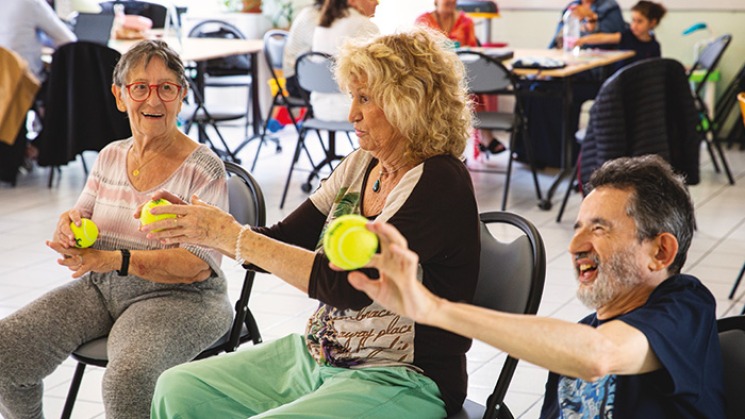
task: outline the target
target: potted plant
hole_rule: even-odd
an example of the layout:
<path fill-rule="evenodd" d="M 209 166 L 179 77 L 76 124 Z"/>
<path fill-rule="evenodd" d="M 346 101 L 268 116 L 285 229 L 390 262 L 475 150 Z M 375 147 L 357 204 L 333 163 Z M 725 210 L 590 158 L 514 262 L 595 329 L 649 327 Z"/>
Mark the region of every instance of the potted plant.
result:
<path fill-rule="evenodd" d="M 222 0 L 223 5 L 225 9 L 232 12 L 253 13 L 262 13 L 262 0 Z"/>

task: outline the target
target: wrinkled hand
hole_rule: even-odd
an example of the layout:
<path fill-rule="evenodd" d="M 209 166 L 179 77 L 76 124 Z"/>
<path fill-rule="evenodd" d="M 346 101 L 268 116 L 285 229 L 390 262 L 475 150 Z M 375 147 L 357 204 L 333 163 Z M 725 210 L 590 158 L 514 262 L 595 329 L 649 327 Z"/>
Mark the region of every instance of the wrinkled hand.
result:
<path fill-rule="evenodd" d="M 183 201 L 179 200 L 179 204 L 158 206 L 151 209 L 152 215 L 165 214 L 176 214 L 177 218 L 165 219 L 140 227 L 140 231 L 147 233 L 147 238 L 159 240 L 164 244 L 187 243 L 208 247 L 227 252 L 234 252 L 235 238 L 241 226 L 230 214 L 215 206 L 206 203 L 194 194 L 190 205 L 186 205 Z M 163 197 L 170 201 L 168 195 Z"/>
<path fill-rule="evenodd" d="M 423 286 L 417 279 L 418 255 L 409 249 L 405 238 L 390 224 L 379 222 L 367 223 L 367 228 L 378 235 L 381 247 L 381 253 L 374 255 L 370 262 L 365 266 L 377 268 L 380 274 L 380 279 L 371 279 L 360 271 L 349 272 L 348 279 L 353 287 L 364 292 L 372 299 L 388 309 L 417 321 L 426 319 L 437 303 L 438 298 Z"/>
<path fill-rule="evenodd" d="M 89 272 L 108 272 L 112 270 L 110 263 L 110 258 L 106 257 L 108 252 L 90 248 L 80 249 L 73 247 L 66 247 L 59 242 L 47 241 L 46 245 L 60 254 L 62 258 L 57 260 L 58 264 L 64 266 L 73 271 L 72 278 L 79 278 Z"/>
<path fill-rule="evenodd" d="M 56 242 L 64 248 L 74 248 L 76 244 L 75 238 L 69 223 L 74 222 L 77 226 L 81 226 L 81 215 L 79 211 L 74 209 L 70 210 L 65 212 L 60 215 L 57 225 L 53 234 L 52 241 Z"/>
<path fill-rule="evenodd" d="M 188 203 L 184 201 L 179 197 L 165 190 L 160 190 L 155 193 L 151 196 L 151 200 L 166 199 L 172 204 L 177 205 L 187 205 Z M 140 217 L 143 206 L 147 204 L 147 202 L 143 202 L 137 207 L 134 214 L 134 218 L 139 219 Z M 151 213 L 156 214 L 152 212 L 152 210 Z"/>

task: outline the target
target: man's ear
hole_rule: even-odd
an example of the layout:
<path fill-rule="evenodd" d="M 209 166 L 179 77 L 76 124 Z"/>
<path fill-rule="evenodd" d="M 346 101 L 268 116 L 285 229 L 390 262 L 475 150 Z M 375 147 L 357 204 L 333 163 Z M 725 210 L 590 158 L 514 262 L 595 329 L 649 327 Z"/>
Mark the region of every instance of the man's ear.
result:
<path fill-rule="evenodd" d="M 676 236 L 666 232 L 661 234 L 652 240 L 652 256 L 650 260 L 649 269 L 652 271 L 656 271 L 665 269 L 673 263 L 677 255 L 679 246 Z"/>
<path fill-rule="evenodd" d="M 117 109 L 121 112 L 126 112 L 127 110 L 126 106 L 123 100 L 123 89 L 120 88 L 114 84 L 111 85 L 112 93 L 114 96 L 116 101 Z"/>

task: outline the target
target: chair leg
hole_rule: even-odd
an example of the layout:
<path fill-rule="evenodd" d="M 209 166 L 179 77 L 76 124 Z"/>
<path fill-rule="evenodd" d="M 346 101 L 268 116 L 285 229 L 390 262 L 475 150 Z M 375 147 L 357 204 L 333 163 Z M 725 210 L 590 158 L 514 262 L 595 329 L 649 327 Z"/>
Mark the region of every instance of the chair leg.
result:
<path fill-rule="evenodd" d="M 505 186 L 504 190 L 501 210 L 505 212 L 507 202 L 510 183 L 511 179 L 511 175 L 514 158 L 513 157 L 513 151 L 517 142 L 516 138 L 520 138 L 526 151 L 526 155 L 529 164 L 538 201 L 542 202 L 542 195 L 533 156 L 534 156 L 533 144 L 531 142 L 528 136 L 527 125 L 527 121 L 523 120 L 518 126 L 522 128 L 517 133 L 514 129 L 510 137 L 508 164 L 506 173 Z"/>
<path fill-rule="evenodd" d="M 52 188 L 53 181 L 55 168 L 58 166 L 50 166 L 50 171 L 48 179 L 48 188 Z"/>
<path fill-rule="evenodd" d="M 569 179 L 566 192 L 558 212 L 556 220 L 557 223 L 561 223 L 562 217 L 563 217 L 563 213 L 567 204 L 571 192 L 575 185 L 575 180 L 573 179 Z M 577 174 L 578 169 L 576 165 L 572 172 L 575 173 L 575 179 Z"/>
<path fill-rule="evenodd" d="M 86 366 L 87 365 L 81 362 L 78 362 L 68 393 L 63 410 L 61 417 L 61 419 L 69 419 L 71 415 L 79 390 L 82 380 Z"/>
<path fill-rule="evenodd" d="M 715 154 L 711 143 L 708 138 L 707 134 L 704 134 L 704 141 L 712 163 L 714 167 L 715 172 L 718 173 L 721 171 Z"/>
<path fill-rule="evenodd" d="M 738 276 L 732 288 L 728 298 L 733 299 L 737 289 L 742 279 L 745 274 L 745 264 L 743 264 L 743 266 L 740 271 Z M 744 309 L 745 311 L 745 306 Z"/>
<path fill-rule="evenodd" d="M 734 179 L 723 151 L 720 143 L 716 137 L 712 141 L 721 161 L 722 166 L 725 173 L 728 179 L 729 185 L 734 185 L 735 183 Z"/>
<path fill-rule="evenodd" d="M 245 323 L 249 331 L 252 341 L 255 345 L 264 342 L 259 331 L 255 318 L 252 314 L 250 310 L 246 314 L 246 318 Z"/>
<path fill-rule="evenodd" d="M 89 173 L 88 170 L 87 165 L 82 152 L 80 153 L 80 157 L 84 172 L 85 176 L 87 177 Z"/>
<path fill-rule="evenodd" d="M 303 128 L 300 132 L 298 138 L 298 142 L 296 146 L 292 161 L 284 188 L 280 204 L 280 209 L 283 209 L 291 178 L 295 165 L 298 161 L 301 148 L 304 148 L 304 142 L 307 131 Z"/>

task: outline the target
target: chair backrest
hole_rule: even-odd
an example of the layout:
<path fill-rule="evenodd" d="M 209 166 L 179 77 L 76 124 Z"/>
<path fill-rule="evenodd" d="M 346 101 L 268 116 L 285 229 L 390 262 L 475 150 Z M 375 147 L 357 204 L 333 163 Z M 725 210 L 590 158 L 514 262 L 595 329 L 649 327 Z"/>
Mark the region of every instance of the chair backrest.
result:
<path fill-rule="evenodd" d="M 279 73 L 283 68 L 283 59 L 285 46 L 290 32 L 283 30 L 270 30 L 264 34 L 263 41 L 263 53 L 269 69 L 271 76 L 274 81 L 275 85 L 279 87 L 283 85 L 280 80 L 281 77 Z M 281 95 L 284 93 L 278 88 L 275 96 Z"/>
<path fill-rule="evenodd" d="M 225 161 L 224 165 L 228 176 L 229 212 L 241 225 L 264 226 L 266 219 L 266 212 L 264 196 L 258 183 L 253 176 L 240 166 L 234 163 Z M 237 349 L 243 342 L 251 340 L 255 343 L 261 343 L 261 338 L 255 320 L 248 309 L 248 302 L 252 288 L 255 275 L 255 271 L 247 269 L 240 296 L 235 306 L 236 312 L 227 340 L 221 345 L 212 347 L 200 354 L 197 359 L 208 357 L 223 351 L 231 352 Z"/>
<path fill-rule="evenodd" d="M 153 28 L 164 28 L 168 17 L 168 8 L 162 4 L 131 0 L 129 1 L 108 1 L 100 3 L 100 5 L 103 11 L 109 13 L 113 13 L 113 6 L 116 4 L 120 4 L 124 5 L 124 13 L 130 15 L 137 15 L 149 18 L 153 24 Z"/>
<path fill-rule="evenodd" d="M 63 45 L 54 52 L 51 67 L 46 94 L 46 107 L 43 130 L 35 143 L 39 149 L 39 164 L 43 166 L 62 166 L 75 159 L 77 155 L 86 150 L 99 151 L 110 142 L 131 136 L 131 128 L 126 114 L 117 109 L 115 99 L 111 92 L 113 70 L 120 57 L 120 53 L 108 47 L 94 43 L 79 41 Z"/>
<path fill-rule="evenodd" d="M 590 119 L 582 145 L 579 164 L 581 185 L 587 183 L 591 174 L 605 162 L 620 157 L 632 157 L 655 153 L 668 161 L 676 171 L 684 175 L 689 185 L 699 183 L 699 153 L 701 137 L 696 130 L 698 116 L 694 99 L 691 94 L 687 75 L 681 63 L 671 59 L 653 58 L 639 61 L 624 67 L 603 83 L 590 111 Z"/>
<path fill-rule="evenodd" d="M 284 50 L 289 34 L 287 31 L 278 29 L 266 32 L 263 38 L 263 52 L 272 75 L 276 78 L 278 77 L 274 71 L 283 69 L 283 60 Z"/>
<path fill-rule="evenodd" d="M 206 74 L 212 76 L 248 75 L 251 70 L 251 62 L 248 54 L 243 54 L 208 60 L 206 64 Z M 211 19 L 202 21 L 193 27 L 189 32 L 188 36 L 195 38 L 211 38 L 234 39 L 246 39 L 245 35 L 235 26 L 227 22 L 220 20 Z"/>
<path fill-rule="evenodd" d="M 480 52 L 468 50 L 463 50 L 456 52 L 465 66 L 469 91 L 476 94 L 497 93 L 511 93 L 514 89 L 514 78 L 511 72 L 500 62 L 491 57 Z"/>
<path fill-rule="evenodd" d="M 745 315 L 718 319 L 717 324 L 724 368 L 724 380 L 726 411 L 726 417 L 730 419 L 741 418 L 745 409 L 745 397 L 743 397 L 743 389 L 745 389 Z"/>
<path fill-rule="evenodd" d="M 696 61 L 689 71 L 689 74 L 699 69 L 705 70 L 705 74 L 702 79 L 703 81 L 707 80 L 711 72 L 715 70 L 723 54 L 732 40 L 732 35 L 726 34 L 718 37 L 704 47 Z M 701 81 L 696 87 L 694 91 L 696 96 L 700 96 L 701 91 L 705 85 L 705 83 Z"/>
<path fill-rule="evenodd" d="M 544 288 L 546 265 L 546 256 L 543 241 L 538 231 L 530 221 L 518 215 L 506 212 L 489 212 L 481 214 L 481 242 L 480 271 L 473 304 L 490 309 L 519 314 L 536 314 Z M 487 403 L 487 412 L 498 412 L 502 403 L 519 360 L 508 356 L 501 371 L 494 390 Z M 520 234 L 513 240 L 514 232 L 504 231 L 509 225 Z M 494 235 L 498 232 L 507 234 L 509 238 L 499 239 Z"/>
<path fill-rule="evenodd" d="M 228 181 L 229 203 L 229 211 L 234 218 L 240 223 L 245 225 L 260 226 L 264 226 L 266 221 L 266 213 L 264 196 L 257 181 L 244 169 L 235 163 L 224 161 L 226 170 L 229 176 Z"/>
<path fill-rule="evenodd" d="M 300 55 L 297 59 L 295 66 L 297 80 L 301 88 L 309 92 L 330 93 L 339 93 L 340 91 L 338 84 L 334 78 L 333 69 L 334 60 L 332 56 L 324 53 L 310 51 Z"/>

